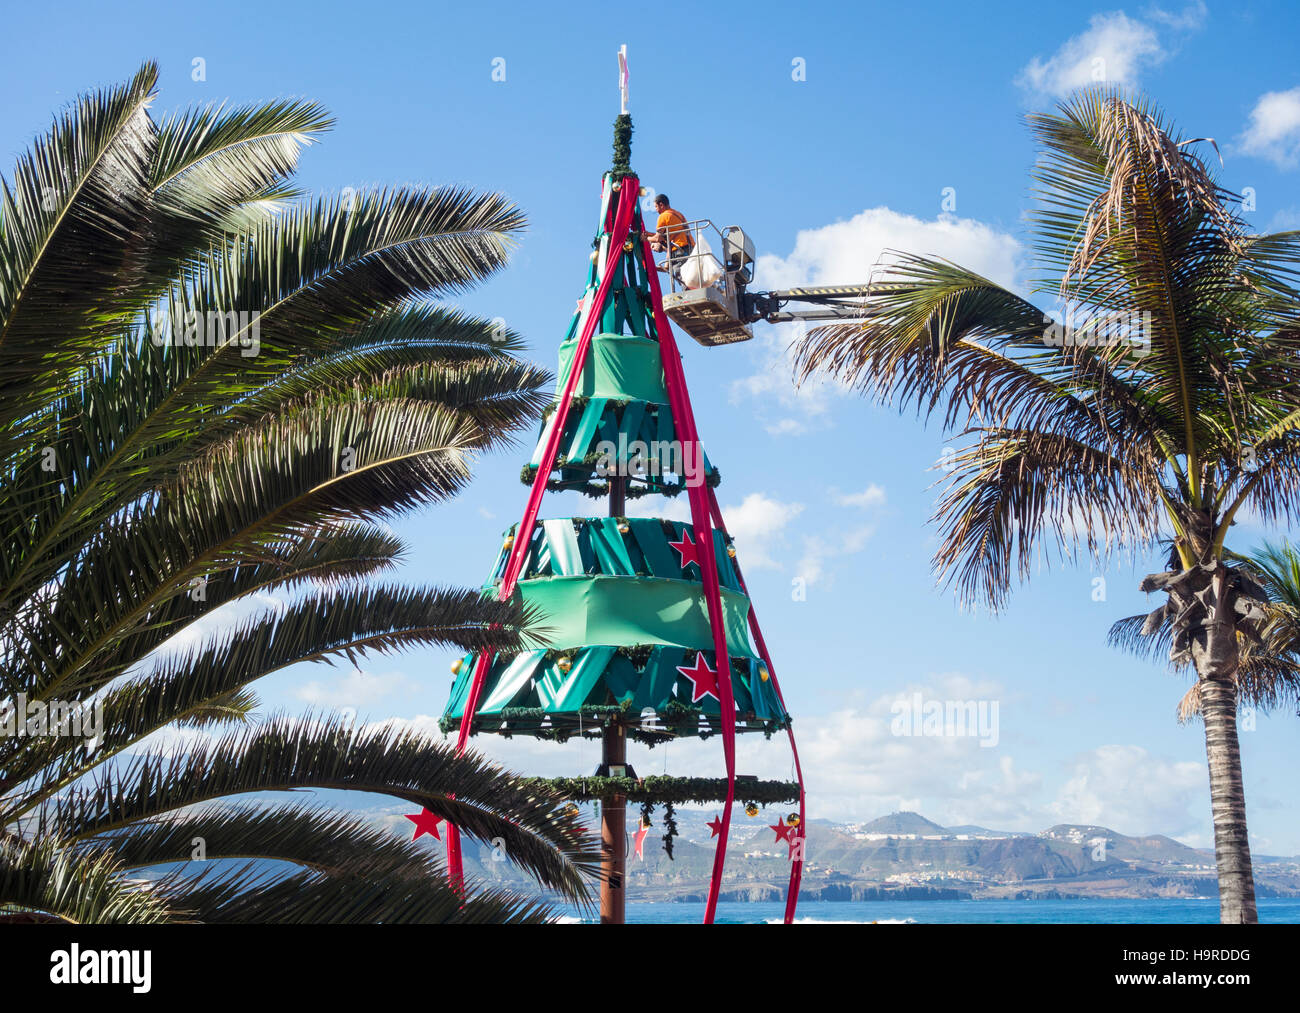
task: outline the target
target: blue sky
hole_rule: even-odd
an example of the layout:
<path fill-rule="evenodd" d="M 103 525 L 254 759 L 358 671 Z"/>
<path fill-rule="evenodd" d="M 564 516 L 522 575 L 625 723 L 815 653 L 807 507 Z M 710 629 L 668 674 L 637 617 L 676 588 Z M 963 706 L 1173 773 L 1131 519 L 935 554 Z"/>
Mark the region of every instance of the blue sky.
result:
<path fill-rule="evenodd" d="M 313 191 L 391 184 L 452 183 L 505 191 L 527 211 L 531 226 L 509 268 L 462 303 L 525 334 L 534 358 L 551 367 L 584 275 L 617 104 L 614 52 L 630 46 L 635 169 L 688 215 L 746 227 L 761 251 L 758 286 L 861 281 L 884 247 L 947 255 L 1009 284 L 1023 285 L 1028 265 L 1023 227 L 1033 150 L 1021 116 L 1096 75 L 1148 90 L 1190 136 L 1216 138 L 1228 187 L 1254 190 L 1258 228 L 1300 227 L 1300 71 L 1295 61 L 1300 28 L 1289 3 L 1052 6 L 1039 3 L 648 5 L 621 21 L 610 4 L 570 4 L 546 14 L 527 4 L 323 3 L 65 4 L 8 10 L 9 55 L 1 71 L 0 141 L 7 164 L 78 90 L 127 78 L 145 57 L 161 63 L 159 112 L 194 103 L 309 96 L 335 113 L 339 126 L 303 158 L 300 181 Z M 1121 560 L 1095 573 L 1086 561 L 1038 571 L 999 618 L 962 613 L 930 575 L 934 466 L 950 442 L 915 419 L 827 388 L 795 392 L 783 351 L 790 330 L 761 326 L 753 343 L 709 350 L 681 338 L 702 437 L 724 480 L 719 490 L 801 741 L 813 816 L 862 820 L 907 807 L 941 822 L 1033 831 L 1058 822 L 1099 823 L 1129 834 L 1164 832 L 1201 847 L 1212 842 L 1202 732 L 1173 719 L 1184 681 L 1105 647 L 1110 622 L 1150 607 L 1135 586 L 1153 560 Z M 453 504 L 409 516 L 395 526 L 413 547 L 402 580 L 477 585 L 524 502 L 523 447 L 483 461 L 472 489 Z M 268 708 L 354 707 L 362 717 L 432 723 L 447 701 L 449 652 L 421 652 L 371 662 L 359 672 L 313 665 L 274 676 L 259 687 Z M 1300 854 L 1300 819 L 1291 797 L 1297 750 L 1294 715 L 1261 716 L 1242 736 L 1248 808 L 1256 852 Z M 998 740 L 893 736 L 890 704 L 919 691 L 928 698 L 997 701 Z M 478 738 L 475 743 L 521 769 L 559 775 L 594 767 L 597 748 Z M 722 773 L 717 739 L 632 755 L 641 772 Z M 741 771 L 784 777 L 791 767 L 784 741 L 743 743 Z M 591 512 L 591 500 L 548 497 L 543 516 Z M 1247 523 L 1237 529 L 1242 549 L 1265 535 Z M 793 600 L 792 580 L 806 580 L 806 601 Z"/>

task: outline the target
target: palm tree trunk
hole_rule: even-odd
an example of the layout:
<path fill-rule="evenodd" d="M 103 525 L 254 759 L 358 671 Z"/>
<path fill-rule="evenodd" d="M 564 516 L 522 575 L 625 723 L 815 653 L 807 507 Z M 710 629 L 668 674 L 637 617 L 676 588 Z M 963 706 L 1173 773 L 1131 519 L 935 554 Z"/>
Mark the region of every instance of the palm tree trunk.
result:
<path fill-rule="evenodd" d="M 1208 678 L 1200 680 L 1201 708 L 1205 729 L 1222 923 L 1254 923 L 1258 922 L 1251 857 L 1247 832 L 1247 823 L 1236 717 L 1237 695 L 1233 681 Z"/>

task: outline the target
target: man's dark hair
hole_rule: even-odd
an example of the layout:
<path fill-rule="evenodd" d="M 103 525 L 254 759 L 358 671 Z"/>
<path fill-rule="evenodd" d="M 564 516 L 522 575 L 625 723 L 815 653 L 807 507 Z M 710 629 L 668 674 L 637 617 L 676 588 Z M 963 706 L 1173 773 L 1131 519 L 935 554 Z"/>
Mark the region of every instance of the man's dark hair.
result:
<path fill-rule="evenodd" d="M 655 197 L 654 202 L 656 205 L 662 204 L 666 206 L 671 206 L 668 196 L 666 194 L 660 193 Z"/>

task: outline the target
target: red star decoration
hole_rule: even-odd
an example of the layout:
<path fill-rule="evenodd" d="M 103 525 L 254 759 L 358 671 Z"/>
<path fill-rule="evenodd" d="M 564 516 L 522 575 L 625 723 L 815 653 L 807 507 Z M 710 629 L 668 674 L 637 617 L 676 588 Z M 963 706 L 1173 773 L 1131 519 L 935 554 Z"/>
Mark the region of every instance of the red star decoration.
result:
<path fill-rule="evenodd" d="M 722 828 L 722 822 L 720 817 L 715 816 L 714 820 L 706 824 L 711 829 L 711 838 L 718 836 Z"/>
<path fill-rule="evenodd" d="M 704 660 L 701 652 L 697 652 L 696 662 L 693 667 L 677 666 L 677 671 L 692 682 L 692 703 L 697 703 L 706 696 L 713 696 L 715 700 L 720 700 L 718 693 L 718 680 L 716 671 L 710 668 Z"/>
<path fill-rule="evenodd" d="M 439 823 L 443 822 L 442 818 L 436 816 L 425 807 L 420 814 L 414 815 L 407 814 L 405 818 L 412 821 L 417 826 L 412 840 L 416 840 L 425 833 L 430 834 L 436 839 L 441 840 L 437 827 Z"/>
<path fill-rule="evenodd" d="M 680 557 L 682 569 L 686 569 L 689 565 L 693 564 L 699 567 L 699 547 L 691 538 L 689 531 L 683 527 L 680 541 L 667 543 L 678 551 Z"/>
<path fill-rule="evenodd" d="M 634 853 L 637 858 L 644 860 L 643 851 L 643 846 L 645 839 L 649 832 L 650 828 L 642 823 L 638 828 L 634 836 Z"/>
<path fill-rule="evenodd" d="M 770 829 L 773 829 L 776 833 L 776 843 L 784 840 L 788 842 L 792 841 L 795 828 L 788 826 L 782 822 L 778 822 L 778 824 L 770 825 Z"/>

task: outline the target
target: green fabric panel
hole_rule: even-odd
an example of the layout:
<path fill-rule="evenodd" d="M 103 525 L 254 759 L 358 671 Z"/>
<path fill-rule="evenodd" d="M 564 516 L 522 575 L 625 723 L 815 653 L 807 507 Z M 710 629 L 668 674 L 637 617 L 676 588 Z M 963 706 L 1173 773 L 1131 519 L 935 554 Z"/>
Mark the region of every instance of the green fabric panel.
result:
<path fill-rule="evenodd" d="M 676 666 L 682 663 L 684 653 L 681 649 L 665 647 L 657 649 L 653 652 L 641 676 L 641 680 L 631 708 L 638 713 L 648 707 L 661 711 L 673 698 L 672 691 L 679 677 Z"/>
<path fill-rule="evenodd" d="M 472 680 L 474 668 L 477 658 L 473 653 L 461 657 L 462 665 L 459 673 L 455 676 L 452 686 L 446 713 L 462 714 L 465 705 Z"/>
<path fill-rule="evenodd" d="M 636 670 L 630 659 L 614 653 L 604 673 L 604 683 L 619 704 L 634 697 L 641 680 L 641 675 Z"/>
<path fill-rule="evenodd" d="M 545 538 L 541 538 L 536 542 L 524 569 L 520 573 L 546 574 L 551 573 L 552 555 L 550 550 L 549 541 Z"/>
<path fill-rule="evenodd" d="M 753 704 L 753 709 L 758 717 L 771 720 L 783 717 L 784 713 L 777 696 L 773 682 L 770 678 L 765 683 L 759 676 L 758 671 L 761 661 L 755 661 L 752 666 L 749 689 Z"/>
<path fill-rule="evenodd" d="M 733 665 L 731 682 L 734 701 L 738 712 L 749 712 L 753 707 L 753 702 L 748 687 L 748 675 L 742 676 L 737 674 Z M 743 659 L 749 667 L 751 673 L 753 670 L 753 659 Z"/>
<path fill-rule="evenodd" d="M 512 705 L 526 689 L 535 669 L 544 656 L 545 651 L 528 651 L 516 655 L 495 678 L 489 677 L 486 695 L 475 714 L 481 715 L 499 714 L 502 709 Z M 464 702 L 460 706 L 460 713 L 463 713 Z"/>
<path fill-rule="evenodd" d="M 530 461 L 530 467 L 540 468 L 545 445 L 553 426 L 557 423 L 559 412 L 557 410 L 552 412 L 543 425 L 541 433 Z"/>
<path fill-rule="evenodd" d="M 659 405 L 657 413 L 657 424 L 654 439 L 662 442 L 671 441 L 674 437 L 674 429 L 671 411 L 666 402 Z"/>
<path fill-rule="evenodd" d="M 542 521 L 546 543 L 550 550 L 550 558 L 552 565 L 552 573 L 556 576 L 567 576 L 582 575 L 584 571 L 581 553 L 571 519 L 558 519 Z"/>
<path fill-rule="evenodd" d="M 659 643 L 701 650 L 711 649 L 713 643 L 702 585 L 680 579 L 603 576 L 537 578 L 520 582 L 516 593 L 543 612 L 542 625 L 549 627 L 548 646 L 561 649 L 593 645 L 628 646 Z M 749 602 L 746 596 L 724 589 L 720 593 L 728 650 L 738 655 L 753 655 L 746 624 Z"/>
<path fill-rule="evenodd" d="M 595 433 L 607 403 L 607 398 L 593 397 L 586 405 L 579 421 L 573 432 L 566 454 L 570 461 L 579 461 L 584 457 Z"/>
<path fill-rule="evenodd" d="M 617 446 L 618 442 L 618 430 L 619 426 L 616 409 L 607 403 L 606 409 L 602 415 L 596 436 L 598 437 L 597 442 L 607 441 Z M 640 402 L 632 402 L 635 404 Z"/>
<path fill-rule="evenodd" d="M 611 646 L 595 646 L 576 653 L 572 658 L 573 664 L 567 674 L 561 672 L 554 662 L 546 666 L 537 675 L 537 687 L 538 705 L 554 713 L 575 712 L 585 703 L 592 690 L 597 684 L 616 648 Z"/>
<path fill-rule="evenodd" d="M 618 530 L 618 521 L 614 518 L 597 518 L 588 522 L 585 526 L 598 562 L 600 573 L 632 576 L 635 571 L 625 545 L 623 536 Z"/>
<path fill-rule="evenodd" d="M 641 425 L 646 413 L 646 403 L 639 401 L 634 401 L 629 403 L 624 407 L 621 419 L 618 427 L 619 431 L 627 434 L 627 442 L 630 444 L 638 439 Z M 613 442 L 617 443 L 617 436 L 613 436 Z"/>
<path fill-rule="evenodd" d="M 668 546 L 660 521 L 656 519 L 628 519 L 631 531 L 644 555 L 650 573 L 659 577 L 681 578 L 682 572 L 677 551 Z"/>
<path fill-rule="evenodd" d="M 668 403 L 658 342 L 636 336 L 611 333 L 602 333 L 593 336 L 587 362 L 575 390 L 575 396 L 602 397 L 619 400 L 641 400 L 664 404 Z M 568 377 L 577 340 L 565 341 L 560 347 L 557 394 L 563 390 Z"/>
<path fill-rule="evenodd" d="M 735 573 L 733 562 L 727 552 L 727 544 L 722 532 L 714 529 L 712 533 L 719 575 L 721 585 L 740 594 L 741 589 Z"/>
<path fill-rule="evenodd" d="M 653 405 L 646 405 L 642 417 L 638 431 L 634 434 L 629 432 L 629 439 L 640 439 L 648 443 L 656 438 L 658 430 L 658 411 L 661 406 Z"/>
<path fill-rule="evenodd" d="M 494 586 L 496 581 L 503 576 L 505 563 L 508 557 L 508 550 L 505 548 L 503 535 L 503 540 L 494 564 L 484 585 L 485 588 Z"/>
<path fill-rule="evenodd" d="M 645 304 L 638 289 L 634 287 L 630 287 L 625 290 L 628 309 L 628 321 L 635 334 L 640 337 L 646 337 L 645 330 Z"/>

